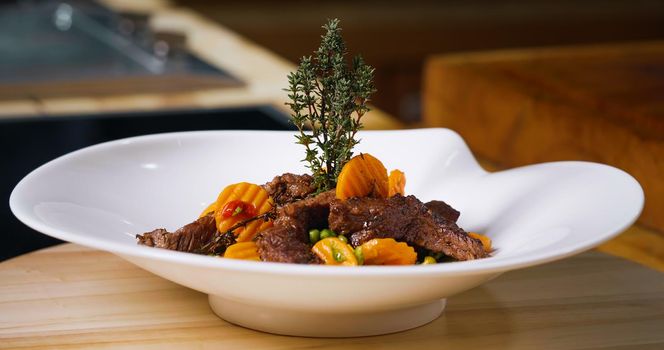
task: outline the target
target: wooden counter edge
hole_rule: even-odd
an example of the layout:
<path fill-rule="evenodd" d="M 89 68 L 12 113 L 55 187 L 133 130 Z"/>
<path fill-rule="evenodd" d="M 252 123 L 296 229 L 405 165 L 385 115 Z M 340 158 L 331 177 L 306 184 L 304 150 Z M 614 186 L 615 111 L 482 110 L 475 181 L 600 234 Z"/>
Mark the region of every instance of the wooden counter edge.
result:
<path fill-rule="evenodd" d="M 664 40 L 647 40 L 645 41 L 629 41 L 625 42 L 621 41 L 592 44 L 585 44 L 557 46 L 549 46 L 518 48 L 511 48 L 482 51 L 477 51 L 437 54 L 428 56 L 426 60 L 426 65 L 447 64 L 466 63 L 470 61 L 477 63 L 503 61 L 523 60 L 523 56 L 552 58 L 559 57 L 566 57 L 572 52 L 576 55 L 582 56 L 586 55 L 593 56 L 601 52 L 610 52 L 621 53 L 628 49 L 640 51 L 662 51 L 662 47 Z"/>
<path fill-rule="evenodd" d="M 186 35 L 189 49 L 195 54 L 212 64 L 230 72 L 245 82 L 245 87 L 200 90 L 182 93 L 161 94 L 157 93 L 123 95 L 96 97 L 80 97 L 8 101 L 0 101 L 0 120 L 9 118 L 52 117 L 83 114 L 157 111 L 164 109 L 206 109 L 242 107 L 263 105 L 270 106 L 287 113 L 284 103 L 287 99 L 287 94 L 283 89 L 287 84 L 287 74 L 296 69 L 294 65 L 286 60 L 217 23 L 187 9 L 170 7 L 167 1 L 153 0 L 139 3 L 122 0 L 103 0 L 104 4 L 115 10 L 137 11 L 149 14 L 151 27 L 158 30 L 176 30 Z M 402 123 L 378 109 L 374 109 L 364 117 L 363 123 L 367 129 L 399 129 L 405 127 Z"/>

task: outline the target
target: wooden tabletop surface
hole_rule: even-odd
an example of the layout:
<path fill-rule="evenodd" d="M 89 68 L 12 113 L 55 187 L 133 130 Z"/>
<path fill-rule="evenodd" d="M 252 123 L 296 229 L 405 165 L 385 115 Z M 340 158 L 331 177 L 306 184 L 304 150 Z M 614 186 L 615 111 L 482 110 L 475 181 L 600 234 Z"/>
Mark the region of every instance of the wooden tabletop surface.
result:
<path fill-rule="evenodd" d="M 111 254 L 71 244 L 65 244 L 18 257 L 0 264 L 0 349 L 86 349 L 302 349 L 306 348 L 327 349 L 405 349 L 663 349 L 664 342 L 664 274 L 627 261 L 597 252 L 588 252 L 572 258 L 531 268 L 510 272 L 484 285 L 449 299 L 447 309 L 441 317 L 430 324 L 408 331 L 384 336 L 340 339 L 322 339 L 279 336 L 258 332 L 232 325 L 216 317 L 209 308 L 206 295 L 178 285 L 151 274 Z"/>

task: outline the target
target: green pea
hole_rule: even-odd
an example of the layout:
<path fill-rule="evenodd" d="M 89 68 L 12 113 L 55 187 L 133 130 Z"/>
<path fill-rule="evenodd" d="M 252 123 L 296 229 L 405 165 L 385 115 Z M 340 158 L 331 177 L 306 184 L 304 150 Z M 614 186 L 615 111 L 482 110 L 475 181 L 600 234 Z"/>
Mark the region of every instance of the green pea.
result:
<path fill-rule="evenodd" d="M 357 259 L 358 263 L 358 265 L 362 265 L 364 264 L 364 260 L 363 253 L 360 245 L 354 249 L 354 253 Z"/>
<path fill-rule="evenodd" d="M 336 237 L 336 233 L 333 231 L 327 228 L 320 231 L 320 239 L 322 239 L 332 237 Z"/>
<path fill-rule="evenodd" d="M 343 253 L 339 251 L 334 249 L 333 252 L 333 258 L 338 262 L 342 262 L 346 260 L 346 259 L 343 255 Z"/>
<path fill-rule="evenodd" d="M 348 238 L 347 240 L 346 236 L 342 235 L 339 235 L 338 237 L 342 242 L 347 243 L 348 243 Z"/>
<path fill-rule="evenodd" d="M 426 256 L 422 262 L 421 264 L 436 264 L 437 262 L 435 258 L 431 256 Z"/>
<path fill-rule="evenodd" d="M 317 229 L 313 229 L 309 231 L 309 238 L 311 243 L 314 244 L 319 241 L 322 237 L 321 236 L 321 232 Z"/>

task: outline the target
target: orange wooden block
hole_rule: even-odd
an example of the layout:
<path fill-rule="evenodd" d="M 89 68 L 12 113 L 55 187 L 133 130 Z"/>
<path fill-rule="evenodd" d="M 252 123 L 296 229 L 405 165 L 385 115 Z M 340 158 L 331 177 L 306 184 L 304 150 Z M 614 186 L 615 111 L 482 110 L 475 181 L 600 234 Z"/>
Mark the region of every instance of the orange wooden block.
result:
<path fill-rule="evenodd" d="M 441 126 L 453 129 L 462 135 L 476 154 L 504 167 L 511 167 L 540 162 L 563 160 L 585 160 L 610 164 L 629 172 L 639 181 L 645 190 L 646 202 L 640 222 L 664 233 L 664 129 L 664 41 L 652 42 L 560 48 L 530 49 L 468 54 L 443 55 L 431 58 L 425 67 L 424 100 L 424 119 L 427 126 Z"/>

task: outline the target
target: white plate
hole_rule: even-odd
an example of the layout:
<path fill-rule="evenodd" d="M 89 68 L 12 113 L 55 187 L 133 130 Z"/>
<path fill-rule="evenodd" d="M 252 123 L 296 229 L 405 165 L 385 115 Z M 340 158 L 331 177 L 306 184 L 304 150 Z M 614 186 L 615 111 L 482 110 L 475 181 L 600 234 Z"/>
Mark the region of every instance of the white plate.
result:
<path fill-rule="evenodd" d="M 112 252 L 162 277 L 208 294 L 212 308 L 221 317 L 235 324 L 274 333 L 308 336 L 356 336 L 389 333 L 422 325 L 438 317 L 444 308 L 445 298 L 479 285 L 506 271 L 556 260 L 587 250 L 614 236 L 634 222 L 642 209 L 644 192 L 629 174 L 610 166 L 583 162 L 560 162 L 534 165 L 490 174 L 479 166 L 463 141 L 456 133 L 445 129 L 421 129 L 417 130 L 363 132 L 356 152 L 368 152 L 381 159 L 388 169 L 398 168 L 405 171 L 408 180 L 406 191 L 424 201 L 442 199 L 461 211 L 460 225 L 467 230 L 485 233 L 493 240 L 496 251 L 492 257 L 474 261 L 418 266 L 365 266 L 355 268 L 239 261 L 138 246 L 134 236 L 161 226 L 173 230 L 193 220 L 226 184 L 245 181 L 261 184 L 284 172 L 304 173 L 302 146 L 295 144 L 292 132 L 228 131 L 173 133 L 131 138 L 97 145 L 71 153 L 46 164 L 26 176 L 15 188 L 10 199 L 11 209 L 20 220 L 36 230 L 60 239 Z"/>

